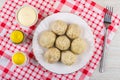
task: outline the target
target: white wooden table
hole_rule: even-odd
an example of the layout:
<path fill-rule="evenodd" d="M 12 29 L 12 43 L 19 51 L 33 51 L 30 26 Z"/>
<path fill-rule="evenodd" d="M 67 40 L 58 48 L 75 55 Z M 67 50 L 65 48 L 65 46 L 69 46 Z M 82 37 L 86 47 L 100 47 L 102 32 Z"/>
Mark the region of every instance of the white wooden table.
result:
<path fill-rule="evenodd" d="M 108 49 L 106 59 L 106 64 L 105 69 L 107 70 L 103 73 L 99 73 L 99 69 L 98 71 L 99 65 L 98 66 L 93 74 L 90 78 L 90 80 L 120 80 L 120 27 L 117 32 L 116 33 L 116 34 L 113 39 Z M 114 13 L 120 15 L 120 0 L 94 0 L 95 2 L 103 6 L 110 5 L 114 7 Z M 0 0 L 0 8 L 1 8 L 5 1 L 6 0 Z"/>

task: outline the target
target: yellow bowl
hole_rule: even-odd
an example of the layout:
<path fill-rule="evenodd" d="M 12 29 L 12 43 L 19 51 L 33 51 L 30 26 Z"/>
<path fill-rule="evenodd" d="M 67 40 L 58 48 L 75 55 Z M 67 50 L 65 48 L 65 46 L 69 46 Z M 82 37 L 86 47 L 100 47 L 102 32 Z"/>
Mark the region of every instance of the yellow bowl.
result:
<path fill-rule="evenodd" d="M 19 30 L 15 30 L 11 33 L 10 38 L 10 39 L 13 43 L 18 44 L 22 43 L 24 39 L 24 37 L 25 37 L 23 32 Z"/>
<path fill-rule="evenodd" d="M 27 55 L 26 57 L 25 53 L 21 52 L 17 52 L 13 54 L 12 59 L 13 64 L 18 65 L 16 66 L 21 66 L 26 64 L 27 60 Z"/>

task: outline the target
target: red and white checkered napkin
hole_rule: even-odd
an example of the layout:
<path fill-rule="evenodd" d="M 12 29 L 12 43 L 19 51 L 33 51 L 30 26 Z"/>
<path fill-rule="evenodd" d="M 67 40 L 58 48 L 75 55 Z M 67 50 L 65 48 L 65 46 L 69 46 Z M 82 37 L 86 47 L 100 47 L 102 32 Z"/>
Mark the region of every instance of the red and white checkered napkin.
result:
<path fill-rule="evenodd" d="M 18 80 L 22 79 L 24 80 L 28 79 L 35 80 L 41 79 L 42 80 L 57 80 L 55 79 L 68 80 L 72 79 L 75 80 L 88 80 L 91 75 L 99 62 L 101 57 L 102 48 L 104 37 L 104 26 L 103 21 L 105 9 L 100 6 L 94 2 L 90 0 L 81 0 L 77 1 L 69 0 L 38 0 L 7 0 L 4 5 L 0 12 L 0 80 L 3 79 L 7 79 Z M 33 33 L 37 24 L 28 29 L 21 28 L 19 24 L 16 22 L 15 17 L 15 12 L 18 8 L 26 3 L 31 5 L 35 7 L 39 12 L 39 16 L 38 14 L 39 19 L 38 23 L 44 18 L 51 14 L 58 12 L 69 12 L 78 15 L 84 19 L 88 24 L 91 28 L 93 32 L 94 36 L 95 44 L 95 49 L 94 54 L 88 64 L 81 69 L 73 73 L 64 75 L 59 75 L 51 72 L 45 69 L 39 64 L 35 61 L 31 47 L 32 45 L 32 41 Z M 22 51 L 26 53 L 29 57 L 30 61 L 27 66 L 21 67 L 16 67 L 16 66 L 12 64 L 11 59 L 12 54 L 17 51 Z M 12 31 L 16 29 L 19 29 L 23 31 L 27 35 L 27 39 L 25 43 L 20 45 L 16 45 L 11 43 L 9 36 Z M 112 19 L 112 23 L 109 28 L 108 44 L 111 41 L 115 33 L 115 32 L 120 24 L 120 19 L 117 15 L 113 15 Z"/>

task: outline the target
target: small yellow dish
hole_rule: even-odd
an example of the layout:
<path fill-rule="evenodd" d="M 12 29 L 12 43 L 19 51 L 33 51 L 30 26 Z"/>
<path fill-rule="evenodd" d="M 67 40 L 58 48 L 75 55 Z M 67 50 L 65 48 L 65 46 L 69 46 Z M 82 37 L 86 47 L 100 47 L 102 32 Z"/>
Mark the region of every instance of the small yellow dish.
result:
<path fill-rule="evenodd" d="M 12 62 L 16 65 L 20 66 L 25 64 L 27 60 L 27 59 L 26 55 L 22 52 L 17 52 L 13 54 L 12 58 Z"/>
<path fill-rule="evenodd" d="M 19 44 L 23 42 L 24 38 L 24 33 L 22 31 L 18 30 L 15 30 L 11 33 L 10 37 L 11 41 L 16 44 Z"/>

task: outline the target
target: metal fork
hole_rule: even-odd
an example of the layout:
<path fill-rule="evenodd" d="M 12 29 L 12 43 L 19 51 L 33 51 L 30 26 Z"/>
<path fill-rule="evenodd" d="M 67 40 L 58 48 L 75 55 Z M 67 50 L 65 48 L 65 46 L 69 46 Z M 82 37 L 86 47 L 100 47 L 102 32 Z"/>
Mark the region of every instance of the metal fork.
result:
<path fill-rule="evenodd" d="M 107 31 L 110 24 L 111 24 L 111 20 L 113 11 L 113 7 L 107 7 L 109 6 L 106 7 L 107 11 L 105 14 L 104 19 L 104 24 L 106 29 L 105 30 L 104 42 L 103 51 L 102 57 L 100 63 L 99 71 L 100 73 L 104 72 L 105 66 L 105 55 L 106 51 L 105 47 L 106 49 L 106 44 L 108 31 Z"/>

